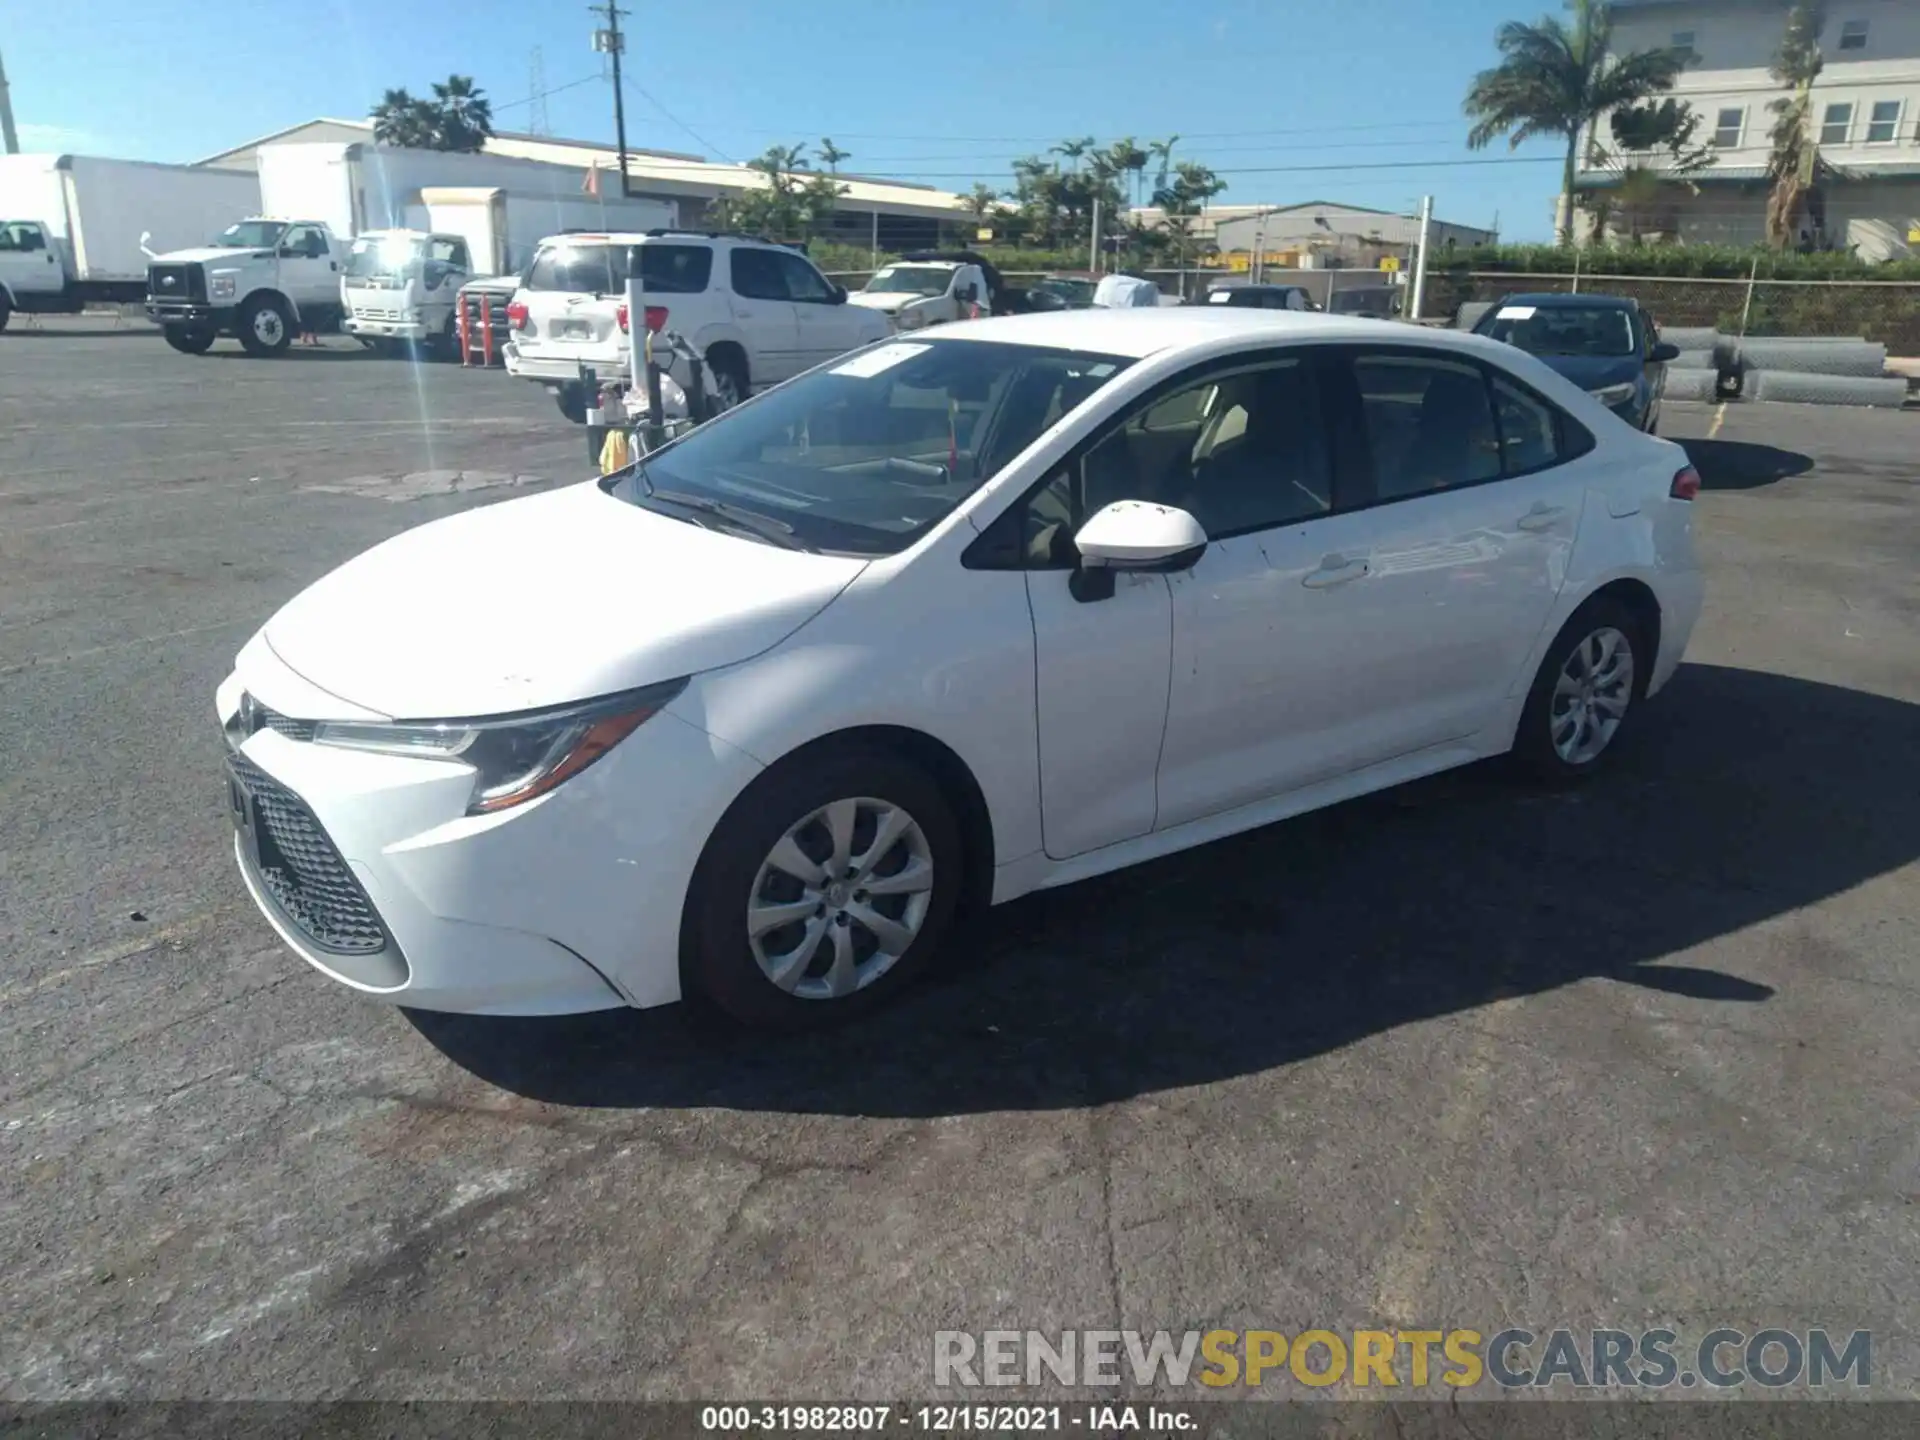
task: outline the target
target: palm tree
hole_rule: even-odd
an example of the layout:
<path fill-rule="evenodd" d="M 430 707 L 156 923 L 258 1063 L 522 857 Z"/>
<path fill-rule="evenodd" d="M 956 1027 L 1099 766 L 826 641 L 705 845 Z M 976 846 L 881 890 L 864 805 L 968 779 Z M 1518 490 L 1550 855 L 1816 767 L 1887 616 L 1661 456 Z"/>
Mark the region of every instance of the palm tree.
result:
<path fill-rule="evenodd" d="M 1766 210 L 1767 239 L 1775 248 L 1785 248 L 1793 241 L 1803 209 L 1818 199 L 1820 180 L 1827 167 L 1821 157 L 1813 118 L 1812 85 L 1824 67 L 1819 38 L 1826 19 L 1824 5 L 1817 0 L 1799 0 L 1789 15 L 1783 39 L 1768 73 L 1791 92 L 1768 106 L 1777 117 L 1772 130 L 1768 173 L 1772 186 Z"/>
<path fill-rule="evenodd" d="M 1001 197 L 994 188 L 984 183 L 976 183 L 970 193 L 960 198 L 960 204 L 972 217 L 977 228 L 984 225 L 988 216 L 997 208 Z"/>
<path fill-rule="evenodd" d="M 1138 203 L 1140 183 L 1149 159 L 1147 152 L 1139 147 L 1134 137 L 1129 136 L 1111 143 L 1106 153 L 1107 158 L 1117 174 L 1125 174 L 1131 177 L 1129 181 L 1129 195 L 1134 205 Z"/>
<path fill-rule="evenodd" d="M 449 151 L 476 152 L 482 150 L 492 133 L 490 102 L 470 77 L 453 74 L 443 83 L 433 84 L 435 120 L 433 131 L 434 148 Z"/>
<path fill-rule="evenodd" d="M 1096 142 L 1094 137 L 1088 136 L 1077 139 L 1066 140 L 1050 148 L 1050 153 L 1055 153 L 1072 162 L 1072 169 L 1077 173 L 1079 166 L 1079 160 L 1093 148 Z"/>
<path fill-rule="evenodd" d="M 376 141 L 381 144 L 411 148 L 432 148 L 432 107 L 428 102 L 415 98 L 404 88 L 387 90 L 372 114 Z"/>
<path fill-rule="evenodd" d="M 1475 123 L 1468 136 L 1469 147 L 1480 150 L 1504 134 L 1511 148 L 1546 134 L 1565 139 L 1559 234 L 1560 244 L 1571 243 L 1579 136 L 1603 114 L 1667 91 L 1685 64 L 1685 52 L 1666 49 L 1610 56 L 1611 26 L 1602 0 L 1571 0 L 1574 11 L 1572 28 L 1550 15 L 1531 25 L 1512 21 L 1503 24 L 1495 37 L 1502 62 L 1476 75 L 1462 107 Z"/>
<path fill-rule="evenodd" d="M 1167 186 L 1172 163 L 1172 152 L 1180 137 L 1176 134 L 1161 140 L 1149 141 L 1147 148 L 1151 159 L 1158 162 L 1154 182 L 1154 189 L 1162 189 Z"/>
<path fill-rule="evenodd" d="M 820 158 L 827 166 L 830 174 L 836 174 L 839 162 L 852 158 L 850 153 L 836 146 L 830 138 L 822 137 L 818 149 Z"/>

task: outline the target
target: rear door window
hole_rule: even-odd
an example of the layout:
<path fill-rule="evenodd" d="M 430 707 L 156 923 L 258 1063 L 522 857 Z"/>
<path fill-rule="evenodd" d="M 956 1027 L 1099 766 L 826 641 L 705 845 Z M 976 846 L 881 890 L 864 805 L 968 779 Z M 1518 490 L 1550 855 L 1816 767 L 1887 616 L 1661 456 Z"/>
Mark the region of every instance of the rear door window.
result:
<path fill-rule="evenodd" d="M 1352 372 L 1358 389 L 1364 434 L 1371 462 L 1376 501 L 1389 501 L 1480 483 L 1502 476 L 1501 446 L 1485 377 L 1477 365 L 1436 354 L 1361 352 L 1353 357 Z"/>
<path fill-rule="evenodd" d="M 786 279 L 774 252 L 743 246 L 731 251 L 730 262 L 731 288 L 736 295 L 745 298 L 768 300 L 790 300 Z"/>
<path fill-rule="evenodd" d="M 628 276 L 628 248 L 603 242 L 580 245 L 557 245 L 544 248 L 537 254 L 525 280 L 525 289 L 537 291 L 554 291 L 600 295 L 608 295 L 624 291 Z"/>
<path fill-rule="evenodd" d="M 713 253 L 711 247 L 699 245 L 650 243 L 636 247 L 643 290 L 649 294 L 701 294 L 707 290 L 711 277 Z"/>

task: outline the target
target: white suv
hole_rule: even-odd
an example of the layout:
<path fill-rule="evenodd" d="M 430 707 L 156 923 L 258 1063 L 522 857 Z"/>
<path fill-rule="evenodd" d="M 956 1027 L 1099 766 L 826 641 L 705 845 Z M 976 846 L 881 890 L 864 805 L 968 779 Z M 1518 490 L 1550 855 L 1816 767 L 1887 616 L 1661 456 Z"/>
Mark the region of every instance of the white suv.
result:
<path fill-rule="evenodd" d="M 543 384 L 553 391 L 563 414 L 578 424 L 585 419 L 585 398 L 578 380 L 583 363 L 610 379 L 628 370 L 631 327 L 624 298 L 632 256 L 637 255 L 650 328 L 677 331 L 704 356 L 709 366 L 708 388 L 722 408 L 891 331 L 885 315 L 847 303 L 847 291 L 827 279 L 804 255 L 789 247 L 742 236 L 698 232 L 650 231 L 645 233 L 566 234 L 541 242 L 507 310 L 511 337 L 503 351 L 509 373 Z"/>

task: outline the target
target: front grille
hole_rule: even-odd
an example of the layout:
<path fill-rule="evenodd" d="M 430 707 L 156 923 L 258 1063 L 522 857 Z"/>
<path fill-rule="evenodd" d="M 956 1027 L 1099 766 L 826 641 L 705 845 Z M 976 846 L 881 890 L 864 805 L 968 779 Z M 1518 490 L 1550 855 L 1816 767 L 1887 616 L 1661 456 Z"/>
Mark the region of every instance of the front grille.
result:
<path fill-rule="evenodd" d="M 513 337 L 506 310 L 514 292 L 473 287 L 460 292 L 459 301 L 467 326 L 469 353 L 474 356 L 483 355 L 484 335 L 489 330 L 492 336 L 491 351 L 497 363 L 501 360 L 503 345 Z M 487 298 L 483 319 L 482 294 Z"/>
<path fill-rule="evenodd" d="M 258 706 L 255 711 L 257 719 L 256 728 L 268 728 L 285 737 L 297 741 L 308 742 L 314 739 L 316 731 L 316 722 L 291 718 Z"/>
<path fill-rule="evenodd" d="M 156 300 L 206 301 L 205 271 L 199 264 L 170 262 L 150 264 L 149 269 L 149 296 Z"/>
<path fill-rule="evenodd" d="M 391 942 L 375 908 L 304 801 L 242 755 L 234 754 L 230 762 L 252 795 L 257 854 L 250 856 L 262 885 L 287 920 L 320 949 L 341 955 L 369 955 L 387 950 Z"/>

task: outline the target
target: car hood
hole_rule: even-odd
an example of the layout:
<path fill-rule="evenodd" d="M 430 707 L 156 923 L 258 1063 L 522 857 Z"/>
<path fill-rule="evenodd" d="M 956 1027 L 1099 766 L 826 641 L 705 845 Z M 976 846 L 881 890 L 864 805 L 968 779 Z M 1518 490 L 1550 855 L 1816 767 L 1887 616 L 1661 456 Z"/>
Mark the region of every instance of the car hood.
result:
<path fill-rule="evenodd" d="M 514 713 L 621 691 L 746 660 L 783 640 L 829 603 L 867 564 L 864 560 L 796 552 L 698 527 L 625 503 L 588 482 L 536 496 L 478 508 L 404 532 L 331 572 L 288 603 L 264 626 L 263 639 L 281 661 L 309 682 L 353 704 L 395 719 L 463 718 Z"/>
<path fill-rule="evenodd" d="M 1541 355 L 1536 358 L 1573 383 L 1587 390 L 1639 380 L 1644 363 L 1635 356 L 1607 357 Z"/>
<path fill-rule="evenodd" d="M 897 313 L 909 304 L 936 298 L 906 292 L 884 293 L 853 292 L 848 295 L 848 303 L 889 314 Z"/>
<path fill-rule="evenodd" d="M 173 251 L 153 257 L 157 263 L 198 263 L 237 262 L 255 258 L 271 258 L 271 251 L 229 247 L 208 246 Z"/>

